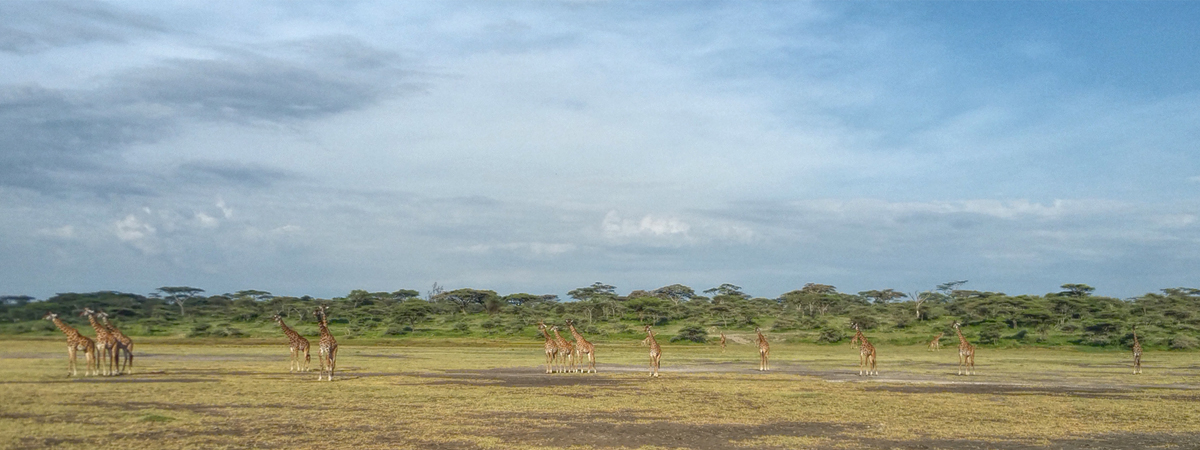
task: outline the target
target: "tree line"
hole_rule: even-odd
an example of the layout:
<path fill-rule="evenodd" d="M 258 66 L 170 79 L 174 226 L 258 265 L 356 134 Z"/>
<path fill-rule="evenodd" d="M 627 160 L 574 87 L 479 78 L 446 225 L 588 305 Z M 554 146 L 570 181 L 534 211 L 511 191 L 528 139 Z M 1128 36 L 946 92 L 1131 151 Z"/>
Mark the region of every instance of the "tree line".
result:
<path fill-rule="evenodd" d="M 1098 346 L 1128 346 L 1132 338 L 1130 327 L 1136 324 L 1144 345 L 1182 349 L 1196 348 L 1200 327 L 1200 288 L 1171 288 L 1125 300 L 1093 295 L 1094 288 L 1084 284 L 1064 284 L 1061 291 L 1039 295 L 1018 295 L 965 289 L 967 280 L 946 282 L 928 291 L 905 293 L 890 289 L 845 293 L 830 285 L 812 283 L 774 298 L 754 297 L 731 283 L 698 292 L 681 283 L 619 295 L 614 286 L 599 282 L 572 290 L 566 296 L 519 293 L 502 296 L 491 290 L 468 288 L 447 290 L 436 283 L 424 293 L 409 289 L 386 292 L 351 291 L 345 297 L 326 298 L 278 296 L 255 289 L 206 296 L 203 289 L 185 286 L 164 286 L 146 295 L 110 291 L 59 294 L 43 300 L 17 295 L 0 296 L 0 332 L 10 334 L 32 333 L 48 330 L 40 320 L 48 310 L 67 317 L 87 307 L 102 309 L 135 334 L 163 334 L 190 324 L 189 335 L 240 336 L 238 324 L 267 322 L 274 313 L 303 324 L 317 305 L 328 305 L 331 320 L 351 336 L 398 336 L 432 330 L 463 334 L 535 336 L 532 328 L 540 319 L 551 323 L 573 318 L 583 331 L 602 337 L 636 333 L 637 324 L 678 325 L 680 338 L 703 342 L 712 329 L 746 330 L 761 325 L 765 330 L 808 336 L 816 342 L 838 342 L 848 338 L 849 322 L 877 332 L 917 335 L 947 330 L 952 322 L 961 322 L 979 344 L 1068 344 Z"/>

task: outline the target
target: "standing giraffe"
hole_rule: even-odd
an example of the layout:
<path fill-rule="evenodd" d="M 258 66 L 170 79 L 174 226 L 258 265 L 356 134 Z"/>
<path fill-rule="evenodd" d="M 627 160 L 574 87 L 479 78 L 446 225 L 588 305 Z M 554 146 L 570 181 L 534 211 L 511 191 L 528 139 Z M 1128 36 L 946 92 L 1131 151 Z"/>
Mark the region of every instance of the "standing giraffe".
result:
<path fill-rule="evenodd" d="M 328 322 L 326 312 L 327 306 L 322 305 L 314 311 L 314 315 L 318 318 L 320 335 L 319 346 L 319 357 L 321 365 L 321 372 L 318 378 L 319 382 L 327 373 L 328 377 L 328 381 L 332 381 L 332 377 L 336 366 L 336 357 L 338 345 L 334 337 L 330 332 L 328 328 Z"/>
<path fill-rule="evenodd" d="M 550 330 L 554 333 L 555 339 L 555 344 L 557 348 L 557 352 L 560 358 L 563 369 L 563 372 L 573 372 L 575 365 L 573 355 L 574 350 L 570 342 L 567 341 L 560 335 L 558 326 L 553 326 Z"/>
<path fill-rule="evenodd" d="M 1136 334 L 1136 325 L 1132 326 L 1133 337 L 1132 354 L 1133 352 L 1134 367 L 1133 374 L 1141 374 L 1141 366 L 1142 348 Z"/>
<path fill-rule="evenodd" d="M 719 339 L 720 346 L 723 353 L 726 349 L 726 337 L 723 331 L 721 332 L 720 333 L 720 341 Z"/>
<path fill-rule="evenodd" d="M 940 351 L 940 339 L 944 336 L 944 332 L 940 332 L 928 345 L 930 351 L 936 351 L 934 350 Z"/>
<path fill-rule="evenodd" d="M 960 327 L 960 323 L 956 322 L 953 327 L 960 341 L 959 350 L 959 375 L 963 375 L 964 371 L 968 376 L 974 373 L 975 346 L 968 342 L 961 332 Z"/>
<path fill-rule="evenodd" d="M 554 365 L 557 361 L 558 346 L 554 340 L 549 334 L 547 330 L 547 326 L 543 322 L 539 321 L 538 328 L 545 338 L 544 348 L 547 360 L 546 374 L 554 373 Z"/>
<path fill-rule="evenodd" d="M 654 335 L 650 325 L 646 325 L 645 330 L 647 337 L 643 342 L 648 344 L 650 348 L 650 377 L 659 377 L 659 371 L 661 355 L 662 355 L 661 348 L 654 337 Z"/>
<path fill-rule="evenodd" d="M 594 345 L 585 339 L 577 330 L 573 324 L 573 320 L 566 320 L 575 341 L 574 350 L 575 348 L 575 358 L 580 367 L 578 371 L 588 373 L 593 373 L 597 372 L 595 366 Z M 582 354 L 586 354 L 589 362 L 589 366 L 586 370 L 582 368 Z"/>
<path fill-rule="evenodd" d="M 114 326 L 109 323 L 107 312 L 97 312 L 97 316 L 101 319 L 102 323 L 109 331 L 122 345 L 122 349 L 124 352 L 124 368 L 119 367 L 119 372 L 127 371 L 128 375 L 133 373 L 133 354 L 132 350 L 133 346 L 133 341 Z"/>
<path fill-rule="evenodd" d="M 278 324 L 289 341 L 291 356 L 291 360 L 289 367 L 289 372 L 308 372 L 310 361 L 310 342 L 305 338 L 285 324 L 281 315 L 277 314 L 273 316 L 273 320 Z M 303 354 L 303 365 L 301 364 L 300 355 Z"/>
<path fill-rule="evenodd" d="M 755 331 L 757 335 L 756 342 L 760 355 L 760 371 L 769 371 L 769 352 L 770 350 L 768 341 L 761 332 L 760 328 L 756 327 Z"/>
<path fill-rule="evenodd" d="M 855 339 L 860 343 L 859 351 L 860 353 L 860 376 L 864 375 L 865 369 L 865 375 L 869 376 L 873 374 L 878 376 L 877 365 L 877 355 L 874 347 L 863 334 L 858 324 L 855 323 L 851 325 L 856 331 Z"/>
<path fill-rule="evenodd" d="M 81 334 L 77 330 L 58 319 L 57 314 L 49 311 L 44 317 L 45 320 L 51 320 L 67 337 L 69 362 L 68 367 L 68 376 L 77 376 L 77 351 L 82 350 L 85 352 L 87 367 L 85 370 L 85 376 L 90 375 L 99 375 L 98 365 L 96 359 L 96 345 L 93 340 Z"/>
<path fill-rule="evenodd" d="M 119 342 L 113 334 L 96 319 L 96 313 L 89 308 L 85 308 L 79 316 L 87 316 L 91 325 L 94 329 L 96 333 L 96 337 L 95 341 L 99 351 L 101 365 L 107 363 L 108 367 L 104 370 L 103 374 L 107 376 L 117 375 L 116 369 L 119 368 L 118 355 L 119 350 L 125 346 Z"/>

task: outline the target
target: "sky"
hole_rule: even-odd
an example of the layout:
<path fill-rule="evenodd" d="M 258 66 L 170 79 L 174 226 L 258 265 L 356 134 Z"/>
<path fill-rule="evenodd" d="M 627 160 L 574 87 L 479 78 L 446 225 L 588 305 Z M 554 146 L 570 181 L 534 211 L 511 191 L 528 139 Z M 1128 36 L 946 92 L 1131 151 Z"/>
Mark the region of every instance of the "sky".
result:
<path fill-rule="evenodd" d="M 110 290 L 147 294 L 162 286 L 193 286 L 214 294 L 248 289 L 329 298 L 350 292 L 471 288 L 556 295 L 601 281 L 623 293 L 681 283 L 701 291 L 728 282 L 770 299 L 814 281 L 852 293 L 878 288 L 918 293 L 949 281 L 969 280 L 962 288 L 1019 295 L 1057 292 L 1066 283 L 1089 283 L 1099 295 L 1126 298 L 1171 287 L 1200 287 L 1200 30 L 1200 3 L 1179 1 L 767 2 L 518 1 L 502 2 L 0 1 L 0 295 L 52 296 L 56 293 Z"/>

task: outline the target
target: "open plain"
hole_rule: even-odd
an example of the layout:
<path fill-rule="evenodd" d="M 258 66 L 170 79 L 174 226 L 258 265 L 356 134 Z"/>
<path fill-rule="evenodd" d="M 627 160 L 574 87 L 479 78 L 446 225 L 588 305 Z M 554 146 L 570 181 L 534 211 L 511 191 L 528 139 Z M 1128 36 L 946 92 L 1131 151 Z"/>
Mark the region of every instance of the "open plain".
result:
<path fill-rule="evenodd" d="M 676 449 L 877 448 L 883 449 L 1198 448 L 1200 440 L 1200 352 L 1148 352 L 1142 375 L 1131 375 L 1128 352 L 1059 348 L 979 349 L 976 376 L 956 376 L 957 356 L 953 347 L 933 353 L 920 346 L 879 347 L 879 377 L 858 377 L 858 353 L 844 345 L 773 344 L 770 373 L 758 372 L 756 350 L 748 345 L 731 345 L 725 352 L 713 345 L 664 345 L 661 379 L 648 379 L 646 349 L 635 342 L 597 342 L 599 374 L 546 373 L 540 342 L 468 340 L 446 342 L 415 340 L 343 342 L 334 382 L 317 382 L 315 351 L 310 373 L 289 373 L 287 346 L 275 341 L 143 339 L 139 344 L 134 374 L 114 377 L 66 377 L 67 356 L 61 339 L 0 341 L 0 447 L 15 449 L 58 448 L 443 448 L 447 449 L 570 448 Z"/>

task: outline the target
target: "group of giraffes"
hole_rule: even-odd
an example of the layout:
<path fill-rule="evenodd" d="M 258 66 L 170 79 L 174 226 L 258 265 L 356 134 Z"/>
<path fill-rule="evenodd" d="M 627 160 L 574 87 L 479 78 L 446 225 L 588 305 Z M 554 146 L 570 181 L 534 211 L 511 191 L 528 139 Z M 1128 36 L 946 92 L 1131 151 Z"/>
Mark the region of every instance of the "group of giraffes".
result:
<path fill-rule="evenodd" d="M 575 341 L 568 341 L 561 336 L 558 325 L 549 327 L 541 321 L 538 322 L 538 328 L 545 338 L 544 349 L 547 360 L 546 367 L 546 373 L 565 372 L 572 372 L 595 373 L 595 348 L 593 344 L 585 339 L 574 326 L 572 320 L 568 319 L 566 323 Z M 589 363 L 586 369 L 582 367 L 582 359 L 585 354 Z M 552 338 L 550 332 L 554 334 Z"/>
<path fill-rule="evenodd" d="M 77 365 L 77 355 L 79 351 L 84 351 L 86 360 L 85 376 L 94 375 L 114 376 L 123 373 L 133 374 L 133 341 L 109 322 L 107 313 L 94 311 L 86 307 L 79 316 L 87 316 L 96 334 L 95 340 L 83 335 L 76 329 L 59 319 L 57 313 L 47 312 L 43 319 L 52 321 L 57 328 L 66 334 L 68 342 L 68 376 L 78 376 Z M 107 367 L 100 367 L 104 363 L 108 363 Z"/>
<path fill-rule="evenodd" d="M 108 376 L 124 373 L 133 374 L 133 341 L 110 323 L 105 312 L 85 308 L 79 316 L 87 316 L 96 333 L 96 340 L 83 335 L 77 330 L 59 319 L 57 313 L 47 312 L 43 319 L 49 320 L 68 337 L 68 376 L 77 376 L 77 352 L 84 351 L 87 364 L 84 376 L 101 374 L 101 364 L 107 361 L 108 367 L 103 368 L 103 375 Z M 568 341 L 561 336 L 558 325 L 548 327 L 539 320 L 538 328 L 545 338 L 546 373 L 578 372 L 595 373 L 595 346 L 584 338 L 569 318 L 566 323 L 575 341 Z M 319 346 L 320 373 L 317 379 L 332 381 L 335 368 L 338 343 L 328 328 L 327 307 L 323 305 L 312 311 L 318 322 L 320 335 Z M 288 339 L 291 356 L 289 372 L 308 372 L 310 361 L 310 341 L 286 325 L 280 313 L 272 316 Z M 852 328 L 857 332 L 850 342 L 851 347 L 857 347 L 860 355 L 860 376 L 878 375 L 876 349 L 868 340 L 857 323 L 851 323 Z M 959 375 L 975 375 L 975 347 L 961 333 L 960 322 L 952 325 L 959 340 Z M 649 324 L 643 329 L 647 336 L 641 343 L 650 348 L 650 377 L 658 377 L 662 351 Z M 755 343 L 760 355 L 760 371 L 769 371 L 770 344 L 757 326 Z M 1135 374 L 1141 374 L 1142 349 L 1134 325 L 1132 348 Z M 943 332 L 934 337 L 928 345 L 930 351 L 940 350 Z M 726 335 L 721 331 L 719 341 L 722 352 L 726 347 Z M 585 354 L 589 363 L 586 369 L 582 367 L 582 359 Z"/>
<path fill-rule="evenodd" d="M 319 342 L 319 358 L 320 370 L 318 381 L 325 379 L 332 381 L 335 367 L 338 344 L 328 328 L 327 306 L 322 305 L 312 312 L 318 321 L 320 337 Z M 286 325 L 281 314 L 275 314 L 272 319 L 278 324 L 289 341 L 291 356 L 289 371 L 294 372 L 308 372 L 311 359 L 310 352 L 310 341 Z"/>
<path fill-rule="evenodd" d="M 860 376 L 878 375 L 876 349 L 868 340 L 857 323 L 851 323 L 856 333 L 850 344 L 853 349 L 857 344 L 860 354 Z M 959 340 L 959 364 L 958 375 L 970 375 L 977 374 L 975 370 L 975 346 L 969 342 L 961 332 L 959 323 L 955 322 L 952 326 Z M 942 332 L 935 336 L 928 345 L 930 351 L 940 350 L 940 339 L 946 334 Z"/>

